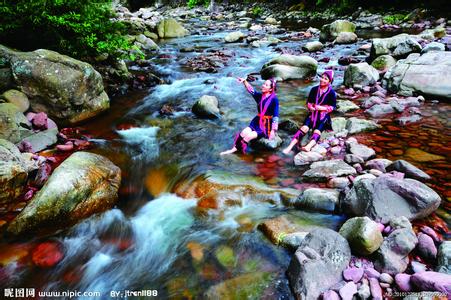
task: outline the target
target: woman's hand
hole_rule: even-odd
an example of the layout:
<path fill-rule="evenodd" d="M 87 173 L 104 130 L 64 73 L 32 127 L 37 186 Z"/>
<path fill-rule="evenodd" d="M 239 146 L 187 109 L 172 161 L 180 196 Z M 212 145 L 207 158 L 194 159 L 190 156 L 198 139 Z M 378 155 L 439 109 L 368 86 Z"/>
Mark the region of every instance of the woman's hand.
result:
<path fill-rule="evenodd" d="M 309 103 L 307 105 L 307 109 L 311 112 L 313 112 L 315 109 L 313 104 Z"/>
<path fill-rule="evenodd" d="M 246 78 L 237 77 L 238 82 L 240 83 L 244 83 L 246 80 Z"/>

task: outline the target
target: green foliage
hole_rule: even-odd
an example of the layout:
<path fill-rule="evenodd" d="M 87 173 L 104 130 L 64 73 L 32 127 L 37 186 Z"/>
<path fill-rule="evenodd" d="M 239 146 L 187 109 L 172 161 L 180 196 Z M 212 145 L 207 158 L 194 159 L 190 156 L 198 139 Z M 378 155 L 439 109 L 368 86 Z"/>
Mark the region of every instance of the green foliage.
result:
<path fill-rule="evenodd" d="M 386 24 L 395 25 L 399 24 L 406 19 L 406 15 L 402 14 L 395 14 L 391 15 L 387 15 L 383 17 L 383 22 Z"/>
<path fill-rule="evenodd" d="M 125 31 L 125 26 L 118 22 L 110 21 L 114 14 L 112 7 L 112 0 L 14 0 L 0 0 L 0 13 L 2 20 L 0 24 L 0 39 L 6 42 L 10 46 L 25 50 L 40 48 L 51 49 L 78 58 L 97 55 L 107 53 L 114 57 L 121 57 L 131 48 L 131 44 L 122 36 Z"/>
<path fill-rule="evenodd" d="M 263 11 L 263 10 L 260 6 L 256 5 L 257 6 L 252 7 L 251 12 L 254 17 L 258 17 L 258 16 L 262 15 Z"/>
<path fill-rule="evenodd" d="M 204 5 L 206 7 L 210 4 L 210 0 L 188 0 L 187 2 L 187 6 L 191 9 L 195 7 L 200 5 Z"/>

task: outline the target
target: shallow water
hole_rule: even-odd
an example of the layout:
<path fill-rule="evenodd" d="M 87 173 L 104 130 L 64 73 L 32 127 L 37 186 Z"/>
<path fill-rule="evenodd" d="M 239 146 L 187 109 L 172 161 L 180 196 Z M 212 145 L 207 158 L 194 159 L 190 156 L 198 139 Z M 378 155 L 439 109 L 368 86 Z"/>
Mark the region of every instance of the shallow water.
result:
<path fill-rule="evenodd" d="M 258 72 L 266 61 L 279 54 L 275 49 L 281 46 L 298 51 L 302 42 L 287 41 L 275 47 L 252 48 L 238 44 L 225 44 L 221 41 L 227 32 L 199 29 L 200 33 L 188 37 L 162 42 L 160 56 L 151 59 L 167 83 L 143 92 L 135 92 L 113 99 L 112 110 L 82 126 L 95 137 L 93 151 L 107 156 L 122 169 L 124 177 L 117 207 L 99 216 L 95 216 L 51 237 L 43 237 L 30 242 L 0 245 L 0 249 L 21 249 L 24 253 L 19 263 L 11 263 L 3 270 L 6 280 L 1 283 L 10 286 L 32 286 L 46 291 L 72 289 L 84 291 L 100 291 L 106 299 L 110 290 L 157 290 L 160 298 L 200 299 L 210 287 L 232 278 L 241 278 L 247 274 L 272 274 L 271 280 L 256 288 L 259 297 L 270 299 L 292 299 L 285 274 L 291 255 L 287 249 L 272 245 L 256 227 L 263 219 L 284 215 L 307 227 L 315 225 L 338 229 L 344 217 L 289 209 L 283 206 L 259 201 L 246 201 L 241 205 L 202 213 L 196 208 L 196 200 L 184 200 L 170 193 L 175 184 L 189 180 L 210 170 L 214 170 L 259 178 L 272 187 L 305 188 L 301 175 L 304 169 L 293 166 L 292 160 L 277 153 L 253 152 L 246 156 L 238 155 L 220 157 L 218 153 L 232 146 L 233 134 L 248 124 L 256 112 L 255 102 L 234 77 Z M 444 196 L 443 211 L 450 210 L 445 198 L 449 196 L 449 117 L 451 105 L 427 102 L 421 109 L 424 115 L 422 122 L 404 127 L 396 125 L 390 116 L 380 122 L 384 127 L 376 132 L 358 136 L 359 140 L 375 148 L 379 157 L 394 159 L 402 158 L 415 163 L 434 178 L 431 186 Z M 304 102 L 309 89 L 318 82 L 298 80 L 279 84 L 278 96 L 280 100 L 282 121 L 288 118 L 301 122 L 305 116 Z M 228 61 L 215 73 L 193 72 L 183 66 L 185 60 L 200 54 L 195 52 L 179 52 L 180 48 L 195 44 L 204 54 L 211 50 L 221 50 L 231 52 Z M 27 254 L 36 242 L 51 238 L 64 244 L 65 258 L 56 267 L 48 270 L 33 267 Z M 217 96 L 223 116 L 218 120 L 198 120 L 190 111 L 195 101 L 204 94 Z M 344 68 L 337 63 L 339 57 L 352 54 L 367 40 L 356 44 L 326 48 L 319 57 L 331 57 L 328 63 L 320 63 L 319 70 L 333 65 L 337 71 L 334 86 L 338 87 L 342 82 Z M 408 148 L 418 148 L 431 153 L 446 156 L 443 160 L 419 163 L 405 154 Z M 161 117 L 159 111 L 164 104 L 170 105 L 176 112 L 170 117 Z M 286 144 L 290 135 L 280 132 Z M 258 88 L 263 81 L 259 80 L 252 84 Z M 281 33 L 278 38 L 284 39 L 286 35 Z M 360 115 L 359 111 L 347 115 Z"/>

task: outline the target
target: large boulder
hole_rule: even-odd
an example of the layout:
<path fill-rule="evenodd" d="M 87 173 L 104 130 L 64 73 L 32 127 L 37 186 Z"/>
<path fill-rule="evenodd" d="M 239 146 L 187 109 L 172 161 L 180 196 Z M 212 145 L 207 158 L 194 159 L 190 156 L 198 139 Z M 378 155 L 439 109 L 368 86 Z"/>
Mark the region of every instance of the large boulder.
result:
<path fill-rule="evenodd" d="M 413 178 L 422 181 L 426 181 L 432 178 L 429 175 L 410 163 L 404 160 L 397 160 L 392 163 L 386 167 L 386 171 L 390 172 L 391 171 L 396 171 L 404 173 L 407 177 Z"/>
<path fill-rule="evenodd" d="M 352 252 L 363 256 L 369 255 L 378 250 L 381 245 L 383 241 L 383 237 L 380 231 L 377 223 L 367 217 L 355 217 L 346 221 L 342 226 L 339 231 L 340 234 L 347 239 L 351 247 Z"/>
<path fill-rule="evenodd" d="M 40 112 L 45 112 L 52 117 L 66 123 L 75 123 L 89 118 L 109 108 L 109 99 L 104 89 L 102 77 L 90 64 L 65 56 L 53 51 L 41 49 L 30 52 L 15 52 L 7 48 L 0 45 L 0 56 L 8 59 L 13 77 L 17 87 L 28 96 L 33 111 Z"/>
<path fill-rule="evenodd" d="M 344 113 L 355 110 L 359 109 L 359 106 L 354 103 L 354 102 L 347 100 L 337 100 L 336 104 L 337 108 L 337 112 Z"/>
<path fill-rule="evenodd" d="M 319 228 L 311 231 L 302 242 L 292 258 L 288 268 L 287 273 L 292 289 L 297 299 L 316 299 L 323 293 L 342 280 L 342 272 L 348 266 L 351 256 L 350 248 L 347 241 L 335 231 L 328 229 Z"/>
<path fill-rule="evenodd" d="M 250 142 L 250 146 L 255 149 L 264 151 L 267 150 L 271 151 L 275 150 L 282 145 L 283 142 L 281 138 L 280 138 L 278 134 L 276 134 L 274 138 L 271 140 L 268 138 L 263 138 L 255 139 Z"/>
<path fill-rule="evenodd" d="M 356 142 L 354 143 L 349 143 L 349 150 L 348 148 L 349 153 L 357 156 L 361 158 L 365 161 L 372 157 L 376 155 L 375 151 L 371 148 L 362 144 Z"/>
<path fill-rule="evenodd" d="M 271 60 L 262 67 L 261 74 L 263 79 L 267 79 L 272 77 L 278 80 L 303 79 L 310 76 L 315 76 L 318 64 L 316 60 L 308 56 L 303 55 L 299 56 L 287 54 L 284 54 Z"/>
<path fill-rule="evenodd" d="M 339 191 L 334 189 L 312 188 L 304 190 L 297 200 L 293 203 L 296 207 L 318 211 L 334 212 L 338 208 L 339 204 Z"/>
<path fill-rule="evenodd" d="M 426 53 L 420 56 L 419 54 L 411 54 L 407 59 L 398 61 L 395 66 L 389 69 L 385 75 L 383 81 L 383 85 L 390 91 L 405 96 L 411 96 L 415 94 L 422 94 L 427 96 L 451 99 L 451 52 L 439 52 L 435 51 Z"/>
<path fill-rule="evenodd" d="M 32 134 L 31 128 L 31 124 L 28 120 L 19 109 L 18 107 L 12 104 L 8 103 L 0 103 L 0 139 L 4 139 L 8 140 L 13 143 L 17 143 L 26 137 Z"/>
<path fill-rule="evenodd" d="M 411 284 L 421 291 L 431 291 L 440 292 L 444 295 L 451 295 L 451 275 L 437 272 L 429 271 L 425 271 L 427 272 L 423 272 L 417 273 L 412 275 L 410 279 Z"/>
<path fill-rule="evenodd" d="M 75 152 L 58 167 L 54 171 L 42 188 L 15 219 L 9 225 L 7 229 L 10 234 L 17 235 L 44 229 L 57 228 L 53 226 L 65 226 L 73 224 L 91 215 L 110 209 L 115 203 L 118 198 L 118 190 L 121 180 L 121 170 L 105 157 L 87 152 Z"/>
<path fill-rule="evenodd" d="M 321 50 L 324 46 L 321 42 L 317 41 L 312 41 L 314 42 L 308 42 L 301 48 L 305 51 L 311 52 L 315 52 Z"/>
<path fill-rule="evenodd" d="M 358 37 L 357 36 L 354 32 L 340 32 L 337 37 L 334 41 L 334 43 L 339 44 L 351 44 L 357 42 Z"/>
<path fill-rule="evenodd" d="M 307 165 L 312 163 L 313 162 L 319 161 L 324 159 L 324 156 L 321 154 L 313 151 L 307 152 L 302 151 L 295 155 L 294 160 L 294 164 L 298 166 L 301 165 Z"/>
<path fill-rule="evenodd" d="M 422 48 L 417 41 L 417 37 L 413 36 L 404 33 L 392 37 L 386 38 L 375 38 L 372 40 L 371 53 L 371 57 L 374 59 L 382 55 L 388 55 L 404 57 L 411 53 L 416 52 L 420 52 Z"/>
<path fill-rule="evenodd" d="M 441 200 L 439 195 L 433 190 L 424 184 L 414 179 L 401 179 L 385 175 L 374 179 L 363 179 L 355 182 L 351 190 L 342 201 L 343 210 L 351 215 L 360 216 L 367 216 L 376 221 L 386 224 L 392 219 L 401 216 L 405 216 L 410 220 L 426 217 L 439 207 Z"/>
<path fill-rule="evenodd" d="M 31 146 L 31 148 L 29 152 L 38 152 L 43 150 L 57 143 L 58 137 L 57 139 L 58 129 L 56 128 L 51 128 L 46 130 L 35 133 L 25 138 L 20 142 L 23 143 L 27 143 L 27 145 Z"/>
<path fill-rule="evenodd" d="M 397 60 L 391 56 L 389 55 L 382 55 L 378 57 L 371 63 L 371 66 L 375 68 L 377 70 L 382 73 L 384 73 L 390 68 L 396 64 Z"/>
<path fill-rule="evenodd" d="M 244 39 L 245 38 L 245 34 L 240 31 L 234 31 L 236 32 L 232 32 L 226 35 L 224 39 L 226 43 L 232 43 L 240 41 Z"/>
<path fill-rule="evenodd" d="M 357 171 L 352 167 L 344 162 L 343 160 L 335 159 L 336 160 L 331 160 L 315 162 L 311 164 L 310 169 L 306 171 L 303 175 L 306 179 L 313 181 L 318 181 L 325 182 L 332 177 L 336 177 L 352 175 L 356 175 Z"/>
<path fill-rule="evenodd" d="M 340 33 L 343 32 L 354 32 L 356 27 L 355 24 L 349 21 L 345 20 L 337 20 L 332 23 L 324 25 L 321 30 L 320 37 L 320 41 L 332 41 L 337 38 Z"/>
<path fill-rule="evenodd" d="M 367 63 L 363 62 L 364 63 L 350 64 L 346 70 L 344 76 L 344 84 L 348 87 L 374 85 L 379 79 L 379 75 L 378 71 Z"/>
<path fill-rule="evenodd" d="M 167 18 L 169 19 L 164 19 L 159 22 L 157 26 L 158 36 L 161 38 L 171 38 L 182 37 L 190 34 L 188 30 L 187 30 L 174 19 L 172 18 Z"/>
<path fill-rule="evenodd" d="M 380 126 L 373 121 L 364 119 L 360 119 L 355 117 L 352 117 L 347 120 L 346 125 L 346 129 L 348 130 L 349 134 L 355 134 L 363 132 L 375 130 L 379 128 Z"/>
<path fill-rule="evenodd" d="M 390 226 L 394 229 L 384 240 L 381 246 L 375 255 L 374 267 L 381 273 L 386 273 L 393 275 L 404 272 L 407 268 L 409 260 L 408 257 L 409 253 L 416 247 L 418 240 L 409 221 L 404 217 L 399 217 L 401 218 L 391 220 Z"/>
<path fill-rule="evenodd" d="M 6 203 L 13 202 L 23 191 L 28 176 L 28 172 L 34 169 L 33 164 L 22 154 L 21 154 L 16 146 L 10 142 L 4 139 L 0 139 L 0 203 Z"/>
<path fill-rule="evenodd" d="M 218 105 L 218 101 L 216 97 L 214 96 L 204 95 L 198 100 L 197 100 L 192 109 L 193 113 L 197 115 L 198 117 L 203 118 L 207 118 L 211 119 L 220 117 L 220 113 Z"/>

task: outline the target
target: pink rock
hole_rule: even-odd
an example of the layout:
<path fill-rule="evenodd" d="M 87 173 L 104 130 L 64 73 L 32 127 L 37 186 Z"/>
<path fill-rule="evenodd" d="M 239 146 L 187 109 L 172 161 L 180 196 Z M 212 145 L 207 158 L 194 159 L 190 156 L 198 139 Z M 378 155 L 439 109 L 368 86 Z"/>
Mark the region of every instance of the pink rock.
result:
<path fill-rule="evenodd" d="M 424 291 L 436 291 L 444 293 L 447 295 L 451 295 L 451 275 L 443 273 L 436 272 L 430 271 L 425 271 L 427 272 L 418 273 L 411 276 L 410 281 L 412 285 L 416 286 L 419 290 Z"/>
<path fill-rule="evenodd" d="M 441 242 L 442 240 L 433 229 L 427 226 L 422 226 L 420 230 L 424 233 L 428 235 L 436 242 Z"/>
<path fill-rule="evenodd" d="M 374 278 L 378 279 L 380 276 L 380 272 L 379 272 L 373 268 L 366 268 L 364 272 L 367 278 Z"/>
<path fill-rule="evenodd" d="M 403 273 L 400 273 L 395 275 L 395 281 L 399 289 L 404 292 L 408 292 L 412 291 L 412 287 L 410 281 L 411 275 Z"/>
<path fill-rule="evenodd" d="M 74 146 L 72 142 L 67 142 L 66 144 L 62 145 L 57 145 L 56 148 L 60 151 L 69 151 L 73 150 Z"/>
<path fill-rule="evenodd" d="M 30 112 L 26 114 L 26 117 L 29 122 L 32 122 L 33 119 L 36 114 L 37 113 L 32 112 Z"/>
<path fill-rule="evenodd" d="M 34 153 L 32 146 L 32 144 L 28 141 L 21 141 L 17 146 L 20 152 L 25 153 L 25 152 Z"/>
<path fill-rule="evenodd" d="M 339 290 L 339 293 L 342 299 L 345 300 L 351 300 L 353 299 L 353 295 L 357 293 L 357 287 L 355 283 L 353 282 L 349 282 Z"/>
<path fill-rule="evenodd" d="M 42 187 L 49 177 L 52 171 L 52 170 L 51 166 L 47 163 L 43 163 L 39 168 L 34 182 L 36 186 L 41 187 Z"/>
<path fill-rule="evenodd" d="M 427 269 L 426 265 L 420 262 L 416 261 L 412 261 L 411 264 L 411 268 L 414 273 L 419 273 L 427 271 Z"/>
<path fill-rule="evenodd" d="M 324 292 L 322 295 L 322 299 L 325 300 L 340 300 L 340 296 L 334 291 L 332 290 L 331 290 Z"/>
<path fill-rule="evenodd" d="M 383 232 L 385 228 L 384 224 L 380 223 L 377 223 L 378 228 L 381 233 Z"/>
<path fill-rule="evenodd" d="M 342 92 L 346 95 L 350 96 L 355 94 L 355 92 L 353 88 L 348 88 L 346 89 Z"/>
<path fill-rule="evenodd" d="M 351 267 L 352 268 L 348 268 L 343 271 L 343 278 L 348 281 L 352 281 L 355 283 L 359 282 L 362 278 L 364 273 L 364 269 L 363 268 L 359 268 Z"/>
<path fill-rule="evenodd" d="M 43 112 L 40 112 L 35 115 L 32 120 L 33 127 L 40 130 L 46 130 L 48 127 L 47 123 L 48 117 L 47 119 L 47 114 Z"/>
<path fill-rule="evenodd" d="M 383 233 L 385 234 L 389 234 L 392 230 L 391 225 L 390 227 L 389 225 L 385 227 Z"/>
<path fill-rule="evenodd" d="M 382 300 L 382 290 L 378 280 L 375 278 L 369 278 L 369 281 L 371 294 L 374 300 Z"/>
<path fill-rule="evenodd" d="M 428 235 L 424 233 L 419 233 L 418 236 L 418 240 L 417 249 L 420 255 L 424 258 L 428 259 L 433 260 L 436 258 L 437 254 L 437 249 L 434 243 L 434 240 Z"/>

